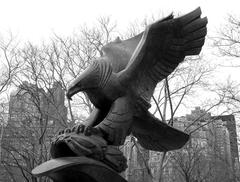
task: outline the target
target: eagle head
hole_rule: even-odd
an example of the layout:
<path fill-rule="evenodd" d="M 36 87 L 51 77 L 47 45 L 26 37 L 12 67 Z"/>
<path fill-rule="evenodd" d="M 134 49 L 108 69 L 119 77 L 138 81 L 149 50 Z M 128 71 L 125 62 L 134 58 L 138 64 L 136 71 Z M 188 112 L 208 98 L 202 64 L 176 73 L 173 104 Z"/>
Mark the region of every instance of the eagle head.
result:
<path fill-rule="evenodd" d="M 97 89 L 99 87 L 100 73 L 99 67 L 97 62 L 94 62 L 85 70 L 72 82 L 68 88 L 67 95 L 66 93 L 67 98 L 71 100 L 71 97 L 81 91 L 85 91 L 93 89 Z"/>

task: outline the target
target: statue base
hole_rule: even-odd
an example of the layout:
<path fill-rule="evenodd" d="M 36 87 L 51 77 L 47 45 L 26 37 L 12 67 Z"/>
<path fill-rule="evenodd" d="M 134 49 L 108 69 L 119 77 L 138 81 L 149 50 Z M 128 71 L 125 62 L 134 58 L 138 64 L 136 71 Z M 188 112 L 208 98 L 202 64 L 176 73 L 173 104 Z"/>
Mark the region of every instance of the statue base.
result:
<path fill-rule="evenodd" d="M 50 178 L 55 182 L 110 182 L 128 182 L 116 172 L 112 169 L 103 163 L 99 161 L 83 156 L 79 157 L 64 157 L 60 158 L 52 159 L 38 166 L 31 171 L 33 175 L 38 177 L 42 176 L 46 176 Z"/>

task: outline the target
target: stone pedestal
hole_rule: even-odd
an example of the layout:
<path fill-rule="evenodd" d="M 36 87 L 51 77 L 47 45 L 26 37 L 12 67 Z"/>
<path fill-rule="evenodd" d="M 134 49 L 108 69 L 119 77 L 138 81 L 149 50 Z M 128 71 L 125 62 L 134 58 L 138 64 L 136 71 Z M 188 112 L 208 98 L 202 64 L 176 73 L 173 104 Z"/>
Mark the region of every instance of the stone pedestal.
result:
<path fill-rule="evenodd" d="M 116 172 L 103 163 L 90 158 L 84 157 L 62 157 L 64 158 L 59 158 L 50 160 L 38 166 L 34 169 L 33 168 L 32 174 L 36 176 L 47 176 L 53 180 L 55 182 L 114 182 L 128 182 L 123 178 Z"/>

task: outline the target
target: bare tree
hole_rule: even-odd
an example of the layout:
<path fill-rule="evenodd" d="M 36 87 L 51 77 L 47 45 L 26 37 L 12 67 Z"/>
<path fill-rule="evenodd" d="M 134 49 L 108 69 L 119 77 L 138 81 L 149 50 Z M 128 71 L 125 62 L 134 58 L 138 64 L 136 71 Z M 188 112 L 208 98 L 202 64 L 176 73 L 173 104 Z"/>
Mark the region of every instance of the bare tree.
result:
<path fill-rule="evenodd" d="M 111 19 L 108 17 L 102 17 L 98 19 L 96 26 L 92 27 L 82 26 L 77 34 L 72 37 L 66 38 L 62 38 L 56 35 L 52 42 L 51 49 L 48 55 L 53 58 L 50 64 L 55 72 L 55 76 L 61 81 L 64 90 L 66 91 L 68 86 L 70 82 L 76 78 L 86 67 L 102 53 L 101 48 L 106 44 L 112 40 L 113 35 L 115 32 L 116 24 L 111 22 Z M 80 110 L 88 114 L 92 112 L 93 106 L 88 98 L 85 94 L 81 93 L 74 97 L 74 102 L 71 104 L 69 100 L 68 103 L 69 112 L 71 116 L 71 120 L 74 121 L 74 113 L 76 114 Z M 87 118 L 85 117 L 78 117 L 78 120 L 83 121 Z"/>
<path fill-rule="evenodd" d="M 220 55 L 235 58 L 239 58 L 240 56 L 240 17 L 235 16 L 230 14 L 228 16 L 226 24 L 221 27 L 219 32 L 218 32 L 217 36 L 212 38 L 213 40 L 213 46 L 217 47 L 219 51 Z M 239 66 L 238 62 L 235 64 L 231 65 L 233 66 Z"/>
<path fill-rule="evenodd" d="M 70 117 L 66 117 L 64 107 L 65 93 L 70 82 L 78 76 L 88 65 L 92 61 L 101 53 L 101 47 L 111 40 L 111 35 L 114 31 L 115 25 L 111 23 L 109 18 L 102 18 L 98 20 L 99 26 L 92 28 L 81 28 L 80 35 L 72 37 L 64 38 L 55 35 L 50 44 L 43 44 L 37 47 L 31 43 L 26 44 L 24 47 L 18 50 L 18 54 L 12 54 L 15 52 L 10 52 L 10 56 L 24 63 L 24 64 L 16 75 L 13 81 L 14 85 L 18 88 L 17 91 L 11 94 L 9 106 L 10 110 L 8 122 L 3 138 L 3 147 L 6 158 L 2 162 L 9 175 L 13 181 L 18 181 L 12 169 L 16 169 L 22 180 L 27 181 L 36 181 L 37 179 L 31 175 L 31 170 L 37 165 L 49 159 L 49 154 L 48 150 L 51 142 L 51 138 L 56 134 L 58 130 L 74 125 L 77 120 L 84 121 L 84 113 L 88 113 L 92 111 L 92 105 L 87 97 L 83 94 L 79 94 L 74 104 L 67 101 Z M 40 178 L 39 181 L 48 181 L 44 178 Z M 5 46 L 2 50 L 7 50 Z M 80 110 L 81 114 L 77 114 Z"/>
<path fill-rule="evenodd" d="M 0 62 L 0 106 L 0 136 L 0 166 L 2 169 L 2 163 L 3 143 L 3 139 L 7 122 L 8 115 L 7 98 L 9 90 L 9 88 L 12 84 L 13 80 L 14 80 L 16 75 L 20 69 L 22 65 L 19 59 L 18 58 L 18 48 L 17 50 L 18 45 L 14 38 L 12 34 L 10 32 L 8 39 L 6 40 L 1 40 L 0 43 L 0 57 L 1 61 Z"/>
<path fill-rule="evenodd" d="M 1 63 L 0 67 L 1 71 L 0 90 L 0 94 L 2 94 L 7 90 L 14 78 L 14 77 L 19 70 L 21 66 L 21 63 L 19 59 L 18 58 L 18 51 L 17 46 L 18 46 L 14 39 L 14 37 L 10 33 L 9 40 L 5 41 L 3 39 L 0 43 L 0 49 Z"/>
<path fill-rule="evenodd" d="M 202 147 L 197 145 L 193 146 L 188 144 L 184 149 L 176 151 L 171 157 L 170 162 L 173 168 L 176 172 L 173 176 L 175 180 L 180 181 L 188 182 L 195 181 L 201 182 L 202 181 L 210 181 L 209 179 L 211 176 L 210 172 L 212 172 L 209 165 L 208 164 L 208 160 L 206 156 L 206 154 L 207 148 Z"/>
<path fill-rule="evenodd" d="M 218 98 L 224 98 L 223 101 L 223 107 L 231 114 L 236 114 L 240 112 L 239 108 L 240 100 L 240 85 L 236 81 L 232 81 L 228 79 L 226 83 L 221 84 L 217 84 L 214 88 L 214 92 L 220 97 Z"/>
<path fill-rule="evenodd" d="M 184 63 L 181 64 L 164 82 L 160 83 L 155 92 L 153 98 L 154 103 L 152 112 L 158 115 L 162 121 L 172 126 L 174 125 L 174 118 L 179 109 L 184 108 L 183 106 L 189 102 L 195 95 L 195 94 L 200 88 L 208 86 L 207 80 L 209 76 L 213 70 L 211 67 L 206 67 L 204 63 L 204 59 L 201 57 L 197 57 L 195 58 L 187 58 Z M 172 154 L 164 152 L 161 156 L 159 172 L 159 181 L 162 181 L 162 177 L 164 169 L 169 159 Z M 200 120 L 194 121 L 199 122 Z"/>

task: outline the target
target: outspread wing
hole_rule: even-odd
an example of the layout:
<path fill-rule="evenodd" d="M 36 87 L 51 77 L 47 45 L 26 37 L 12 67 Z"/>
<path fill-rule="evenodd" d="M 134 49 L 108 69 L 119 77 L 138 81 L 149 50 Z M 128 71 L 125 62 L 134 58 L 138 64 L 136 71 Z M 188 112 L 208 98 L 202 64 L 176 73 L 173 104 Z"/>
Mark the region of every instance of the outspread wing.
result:
<path fill-rule="evenodd" d="M 198 8 L 187 15 L 177 18 L 172 19 L 170 18 L 164 20 L 166 21 L 159 21 L 154 23 L 147 28 L 144 32 L 142 36 L 141 40 L 135 50 L 126 68 L 119 73 L 119 79 L 122 84 L 127 86 L 129 85 L 133 88 L 137 95 L 141 96 L 145 101 L 149 102 L 156 86 L 156 84 L 165 78 L 172 73 L 177 66 L 184 60 L 185 56 L 191 55 L 195 55 L 199 54 L 201 50 L 204 43 L 207 30 L 206 28 L 207 22 L 207 18 L 201 18 L 201 10 L 202 9 Z"/>
<path fill-rule="evenodd" d="M 143 32 L 129 39 L 121 41 L 118 37 L 116 40 L 105 45 L 102 49 L 103 55 L 101 56 L 107 59 L 104 59 L 108 61 L 111 63 L 113 70 L 113 72 L 117 73 L 125 69 L 129 62 L 136 48 L 141 40 L 143 33 Z M 158 21 L 160 22 L 164 22 L 164 21 L 172 19 L 174 17 L 171 15 L 167 16 L 167 17 L 160 20 Z"/>
<path fill-rule="evenodd" d="M 113 69 L 113 72 L 117 73 L 121 71 L 126 68 L 126 66 L 128 63 L 134 51 L 141 39 L 142 35 L 142 33 L 138 35 L 129 39 L 123 41 L 117 38 L 115 41 L 109 43 L 102 48 L 102 53 L 103 53 L 102 57 L 106 59 L 103 59 L 109 61 Z"/>

